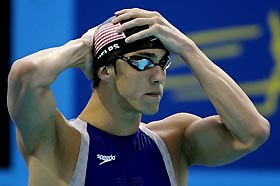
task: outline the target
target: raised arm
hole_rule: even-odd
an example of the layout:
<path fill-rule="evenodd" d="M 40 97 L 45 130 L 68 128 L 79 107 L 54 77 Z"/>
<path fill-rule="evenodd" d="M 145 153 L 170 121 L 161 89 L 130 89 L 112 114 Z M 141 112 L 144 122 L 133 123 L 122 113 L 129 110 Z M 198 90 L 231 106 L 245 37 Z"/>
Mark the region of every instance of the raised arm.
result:
<path fill-rule="evenodd" d="M 92 62 L 91 50 L 92 40 L 92 33 L 95 29 L 91 29 L 79 39 L 73 40 L 60 47 L 52 48 L 40 51 L 18 60 L 12 65 L 8 79 L 8 94 L 7 96 L 8 108 L 10 115 L 18 130 L 25 147 L 26 153 L 31 154 L 42 144 L 55 144 L 57 137 L 55 122 L 60 114 L 56 109 L 56 105 L 54 96 L 50 88 L 50 86 L 61 72 L 68 68 L 73 67 L 81 68 L 88 77 L 91 78 L 92 71 L 90 63 Z"/>
<path fill-rule="evenodd" d="M 214 116 L 199 120 L 191 124 L 185 131 L 185 144 L 184 149 L 191 164 L 217 165 L 227 163 L 237 159 L 254 150 L 260 146 L 269 136 L 269 122 L 258 112 L 253 104 L 248 97 L 233 79 L 220 68 L 213 63 L 194 43 L 186 39 L 181 42 L 186 43 L 179 54 L 184 60 L 198 80 L 214 106 L 219 116 Z"/>
<path fill-rule="evenodd" d="M 218 113 L 218 115 L 205 118 L 191 117 L 194 119 L 189 119 L 190 115 L 186 114 L 177 114 L 166 119 L 162 122 L 166 126 L 175 122 L 184 123 L 172 126 L 179 126 L 183 129 L 177 132 L 184 131 L 182 143 L 182 151 L 186 158 L 188 165 L 196 164 L 200 164 L 212 166 L 224 164 L 235 160 L 256 149 L 268 138 L 270 129 L 268 121 L 258 112 L 253 104 L 247 96 L 233 79 L 220 68 L 211 61 L 196 45 L 193 41 L 172 25 L 157 12 L 138 9 L 126 9 L 116 12 L 117 17 L 114 22 L 131 18 L 136 18 L 120 26 L 119 32 L 138 25 L 149 25 L 149 29 L 142 31 L 127 38 L 126 42 L 132 42 L 138 39 L 152 35 L 158 37 L 165 46 L 172 52 L 179 55 L 185 62 L 199 81 Z"/>

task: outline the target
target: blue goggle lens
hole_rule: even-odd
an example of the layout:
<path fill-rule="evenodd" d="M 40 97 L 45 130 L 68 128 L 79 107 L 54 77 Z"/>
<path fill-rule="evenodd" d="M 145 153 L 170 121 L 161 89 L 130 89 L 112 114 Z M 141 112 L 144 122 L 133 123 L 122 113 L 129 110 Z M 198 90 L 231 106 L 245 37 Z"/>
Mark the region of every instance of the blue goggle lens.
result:
<path fill-rule="evenodd" d="M 166 70 L 171 64 L 171 62 L 169 56 L 165 55 L 158 63 L 152 63 L 154 62 L 150 59 L 142 56 L 131 56 L 128 58 L 123 56 L 119 56 L 118 58 L 126 62 L 133 68 L 139 71 L 143 71 L 154 67 L 158 65 L 159 66 L 163 69 L 161 70 Z"/>

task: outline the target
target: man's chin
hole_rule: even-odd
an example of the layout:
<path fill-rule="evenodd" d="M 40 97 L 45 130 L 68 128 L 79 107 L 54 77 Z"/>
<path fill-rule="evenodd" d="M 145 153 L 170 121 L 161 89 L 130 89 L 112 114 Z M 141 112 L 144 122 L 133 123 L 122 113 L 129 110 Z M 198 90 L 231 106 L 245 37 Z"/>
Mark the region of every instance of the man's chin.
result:
<path fill-rule="evenodd" d="M 150 116 L 154 115 L 159 112 L 157 111 L 160 109 L 156 109 L 154 110 L 146 110 L 143 112 L 142 113 L 142 114 Z"/>

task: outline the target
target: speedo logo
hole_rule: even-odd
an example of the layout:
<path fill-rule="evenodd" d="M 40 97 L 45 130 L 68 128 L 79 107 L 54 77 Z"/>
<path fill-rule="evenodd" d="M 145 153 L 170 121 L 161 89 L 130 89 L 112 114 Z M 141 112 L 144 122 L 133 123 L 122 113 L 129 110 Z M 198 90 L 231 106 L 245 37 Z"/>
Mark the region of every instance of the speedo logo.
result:
<path fill-rule="evenodd" d="M 112 161 L 116 159 L 116 155 L 112 155 L 108 156 L 99 154 L 97 154 L 97 158 L 100 160 L 102 160 L 102 162 L 98 164 L 101 165 L 108 162 Z"/>

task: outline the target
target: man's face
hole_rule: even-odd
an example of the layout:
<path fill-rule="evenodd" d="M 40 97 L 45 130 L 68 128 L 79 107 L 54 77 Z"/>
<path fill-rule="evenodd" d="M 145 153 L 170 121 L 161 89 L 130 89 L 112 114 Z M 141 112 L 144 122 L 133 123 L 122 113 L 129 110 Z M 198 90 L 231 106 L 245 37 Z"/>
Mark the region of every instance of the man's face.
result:
<path fill-rule="evenodd" d="M 129 104 L 131 109 L 133 109 L 137 112 L 140 112 L 149 115 L 155 114 L 159 108 L 159 104 L 163 94 L 163 90 L 166 78 L 166 71 L 159 66 L 152 67 L 142 71 L 139 71 L 131 67 L 128 63 L 121 59 L 118 59 L 116 63 L 116 77 L 115 82 L 117 90 L 122 98 Z M 133 52 L 123 55 L 125 57 L 129 58 L 133 56 L 143 57 L 152 60 L 152 62 L 156 64 L 163 58 L 166 53 L 164 49 L 147 49 Z"/>

